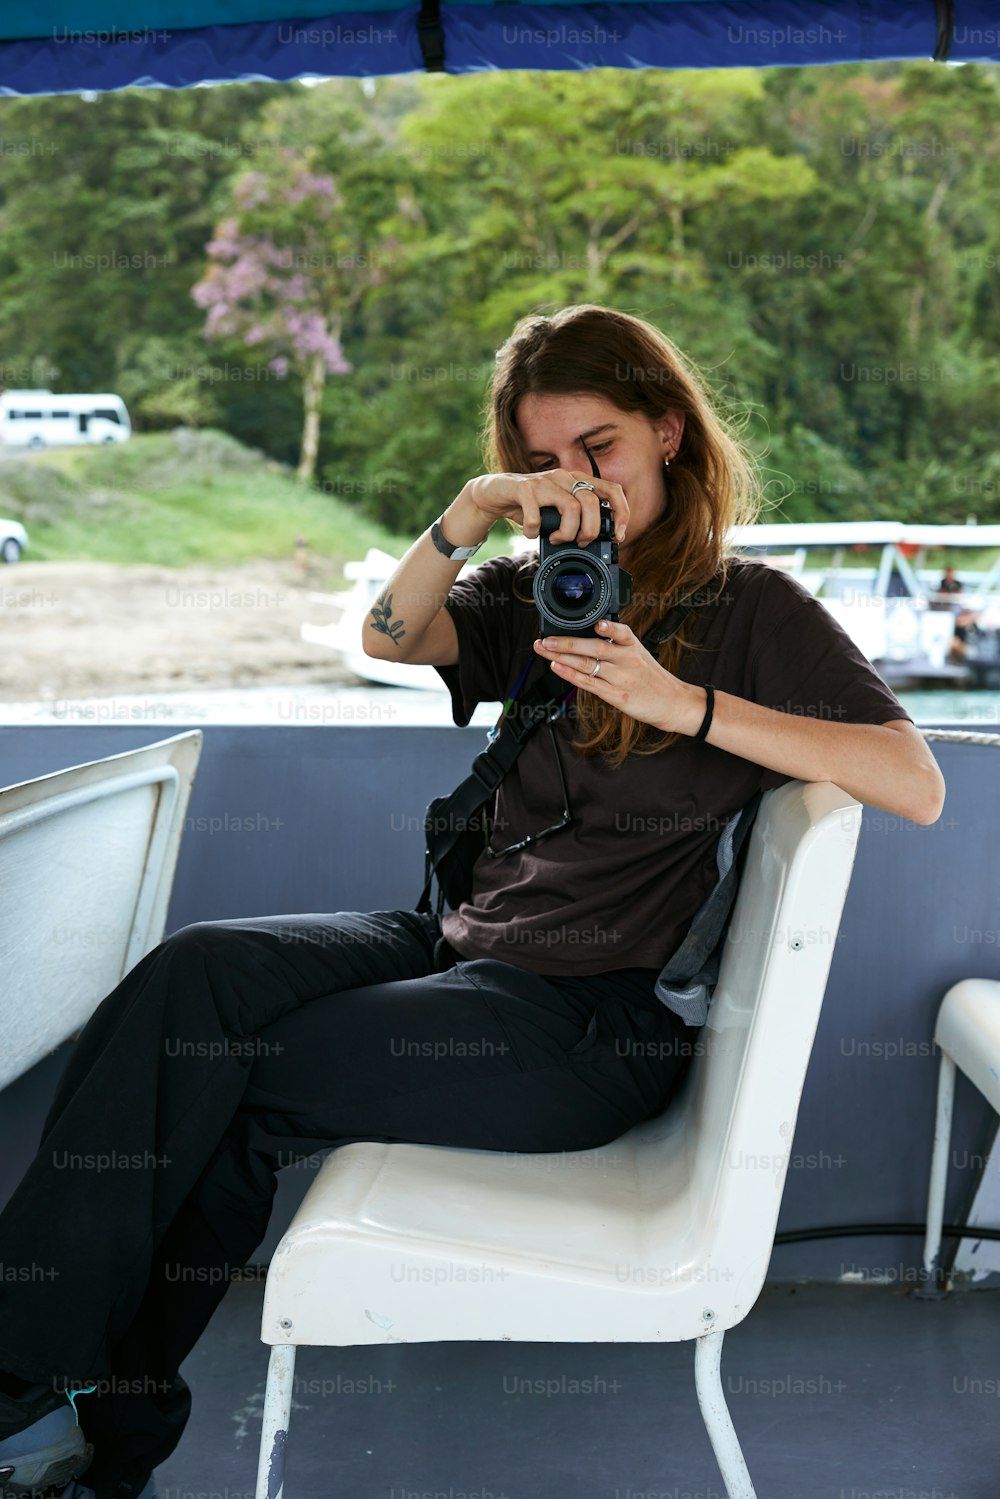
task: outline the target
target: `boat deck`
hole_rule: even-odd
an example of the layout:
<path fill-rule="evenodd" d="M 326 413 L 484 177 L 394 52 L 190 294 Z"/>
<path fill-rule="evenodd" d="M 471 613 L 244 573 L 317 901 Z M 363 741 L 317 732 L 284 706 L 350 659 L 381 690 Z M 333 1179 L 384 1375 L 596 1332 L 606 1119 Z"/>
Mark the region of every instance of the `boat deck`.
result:
<path fill-rule="evenodd" d="M 298 1352 L 286 1474 L 285 1499 L 548 1499 L 568 1494 L 583 1499 L 726 1499 L 695 1396 L 691 1344 L 448 1343 L 302 1349 Z M 909 1285 L 768 1283 L 747 1318 L 725 1336 L 722 1383 L 759 1499 L 998 1499 L 1000 1448 L 1000 1289 L 963 1289 L 937 1301 L 918 1299 Z M 182 1372 L 193 1390 L 193 1412 L 179 1448 L 157 1471 L 158 1499 L 253 1499 L 268 1350 L 259 1340 L 263 1277 L 235 1280 Z"/>
<path fill-rule="evenodd" d="M 877 672 L 892 690 L 912 686 L 972 686 L 975 677 L 969 666 L 961 663 L 945 663 L 939 666 L 925 657 L 915 657 L 901 662 L 885 658 L 880 659 L 877 665 Z"/>
<path fill-rule="evenodd" d="M 951 985 L 970 976 L 1000 981 L 997 899 L 1000 799 L 995 745 L 934 739 L 930 745 L 949 786 L 944 815 L 929 828 L 867 808 L 841 925 L 810 935 L 836 946 L 796 1125 L 768 1284 L 744 1321 L 725 1337 L 722 1384 L 760 1499 L 1000 1499 L 1000 1290 L 982 1281 L 935 1302 L 915 1296 L 922 1243 L 907 1230 L 926 1213 L 939 1061 L 933 1039 L 937 1010 Z M 597 1499 L 725 1499 L 693 1387 L 694 1350 L 687 1344 L 446 1343 L 301 1350 L 288 1452 L 286 1499 L 532 1499 L 564 1494 Z M 423 879 L 422 814 L 430 798 L 458 782 L 482 742 L 481 731 L 392 722 L 331 732 L 300 724 L 213 723 L 206 734 L 166 925 L 169 933 L 190 922 L 275 912 L 410 909 Z M 195 1402 L 184 1440 L 157 1472 L 159 1499 L 253 1499 L 267 1358 L 259 1337 L 263 1281 L 239 1277 L 183 1367 Z M 163 739 L 163 725 L 49 724 L 0 725 L 0 758 L 8 785 Z M 957 1085 L 945 1223 L 985 1225 L 998 1222 L 996 1113 L 967 1077 Z M 66 1054 L 60 1048 L 0 1091 L 0 1200 L 11 1193 L 33 1154 Z M 280 1172 L 272 1223 L 252 1259 L 266 1263 L 309 1185 L 312 1166 Z M 1000 1274 L 997 1242 L 968 1232 L 962 1242 L 965 1272 Z"/>

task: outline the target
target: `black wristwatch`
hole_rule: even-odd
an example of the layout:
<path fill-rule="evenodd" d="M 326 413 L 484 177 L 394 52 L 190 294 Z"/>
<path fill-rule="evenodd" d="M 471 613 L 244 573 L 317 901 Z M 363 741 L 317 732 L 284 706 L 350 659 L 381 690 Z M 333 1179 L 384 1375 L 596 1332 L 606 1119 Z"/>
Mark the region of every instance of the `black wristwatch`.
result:
<path fill-rule="evenodd" d="M 442 530 L 440 518 L 431 525 L 431 536 L 436 549 L 448 559 L 465 561 L 471 558 L 484 545 L 486 537 L 479 543 L 469 547 L 457 547 L 447 541 Z"/>

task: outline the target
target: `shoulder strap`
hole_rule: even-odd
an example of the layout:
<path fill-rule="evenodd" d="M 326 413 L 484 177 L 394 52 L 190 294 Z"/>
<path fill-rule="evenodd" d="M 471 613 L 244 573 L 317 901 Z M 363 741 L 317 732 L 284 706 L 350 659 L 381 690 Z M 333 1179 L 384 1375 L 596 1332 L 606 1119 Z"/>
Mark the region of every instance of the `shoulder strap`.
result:
<path fill-rule="evenodd" d="M 685 938 L 659 974 L 655 987 L 656 995 L 690 1025 L 704 1025 L 721 963 L 724 932 L 734 903 L 739 878 L 738 865 L 739 855 L 757 813 L 762 794 L 758 790 L 749 802 L 727 822 L 719 838 L 716 857 L 719 877 L 713 889 L 697 912 Z"/>
<path fill-rule="evenodd" d="M 675 606 L 655 625 L 642 638 L 641 642 L 647 650 L 651 650 L 663 643 L 675 634 L 694 607 L 695 594 L 690 596 Z"/>
<path fill-rule="evenodd" d="M 493 796 L 531 735 L 550 715 L 552 711 L 568 694 L 565 683 L 555 677 L 548 662 L 543 662 L 543 677 L 508 709 L 498 733 L 473 760 L 470 773 L 451 794 L 432 803 L 425 820 L 427 843 L 425 862 L 425 883 L 416 910 L 430 910 L 429 898 L 436 867 L 451 851 L 472 825 L 476 814 Z"/>

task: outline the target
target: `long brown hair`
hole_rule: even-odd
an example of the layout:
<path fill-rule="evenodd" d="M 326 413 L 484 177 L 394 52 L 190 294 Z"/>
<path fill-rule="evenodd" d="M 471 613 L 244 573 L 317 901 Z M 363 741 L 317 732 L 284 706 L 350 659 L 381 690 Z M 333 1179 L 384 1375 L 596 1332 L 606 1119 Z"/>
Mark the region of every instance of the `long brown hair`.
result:
<path fill-rule="evenodd" d="M 726 585 L 729 561 L 739 553 L 725 542 L 730 526 L 753 523 L 760 511 L 761 492 L 755 464 L 732 419 L 716 411 L 706 383 L 666 335 L 643 319 L 596 304 L 571 305 L 552 316 L 530 315 L 520 319 L 498 352 L 487 396 L 483 449 L 489 472 L 527 473 L 530 467 L 515 417 L 518 403 L 525 394 L 598 394 L 622 410 L 658 419 L 671 409 L 683 412 L 685 420 L 680 446 L 664 476 L 670 501 L 666 513 L 642 536 L 640 548 L 621 563 L 633 577 L 633 602 L 619 616 L 640 640 L 672 606 L 693 593 L 697 602 L 680 630 L 654 652 L 664 669 L 675 674 L 684 652 L 698 648 L 693 638 L 701 611 Z M 582 755 L 604 755 L 611 766 L 619 766 L 629 753 L 656 754 L 685 736 L 655 730 L 590 693 L 576 693 L 574 716 L 580 729 L 573 746 Z M 532 603 L 531 580 L 539 559 L 529 557 L 515 576 L 515 596 Z"/>

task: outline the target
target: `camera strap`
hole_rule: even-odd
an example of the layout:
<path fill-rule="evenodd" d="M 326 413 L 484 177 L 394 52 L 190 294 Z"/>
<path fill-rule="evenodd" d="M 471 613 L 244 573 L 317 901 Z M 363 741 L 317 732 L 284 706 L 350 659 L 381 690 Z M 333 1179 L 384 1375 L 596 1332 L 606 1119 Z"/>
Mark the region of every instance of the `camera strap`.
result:
<path fill-rule="evenodd" d="M 511 768 L 531 734 L 544 723 L 559 716 L 576 692 L 575 686 L 565 690 L 565 681 L 556 678 L 548 662 L 543 662 L 543 676 L 517 701 L 518 694 L 535 658 L 531 658 L 523 671 L 509 703 L 491 733 L 487 747 L 474 758 L 470 773 L 449 796 L 431 803 L 426 818 L 425 884 L 416 908 L 417 912 L 430 912 L 430 891 L 436 869 L 475 824 L 477 814 L 495 795 L 500 783 Z M 643 646 L 651 651 L 674 635 L 694 606 L 697 595 L 693 593 L 672 609 L 641 638 Z M 444 903 L 439 887 L 438 915 Z"/>

